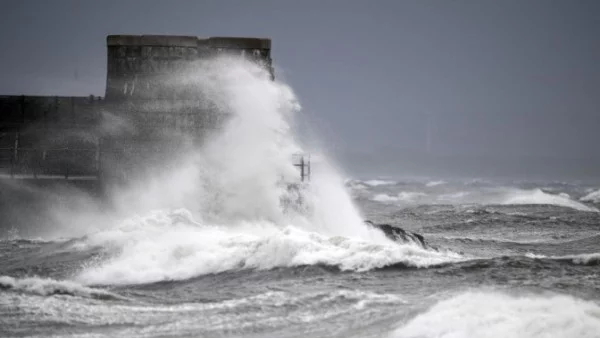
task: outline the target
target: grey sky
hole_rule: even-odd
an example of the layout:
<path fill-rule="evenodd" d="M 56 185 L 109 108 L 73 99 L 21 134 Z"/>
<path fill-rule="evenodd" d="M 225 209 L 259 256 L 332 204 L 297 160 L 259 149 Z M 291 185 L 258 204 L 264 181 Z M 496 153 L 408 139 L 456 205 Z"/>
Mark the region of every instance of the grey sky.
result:
<path fill-rule="evenodd" d="M 0 94 L 34 94 L 103 95 L 106 64 L 105 36 L 109 34 L 174 34 L 208 36 L 246 36 L 269 37 L 273 39 L 273 56 L 278 67 L 277 76 L 285 78 L 297 92 L 305 109 L 305 116 L 333 151 L 346 154 L 383 153 L 401 155 L 426 152 L 426 114 L 433 116 L 432 153 L 442 156 L 484 157 L 492 155 L 512 161 L 530 158 L 553 158 L 560 161 L 600 162 L 600 1 L 487 1 L 483 0 L 461 1 L 341 1 L 151 1 L 3 0 L 0 15 Z"/>

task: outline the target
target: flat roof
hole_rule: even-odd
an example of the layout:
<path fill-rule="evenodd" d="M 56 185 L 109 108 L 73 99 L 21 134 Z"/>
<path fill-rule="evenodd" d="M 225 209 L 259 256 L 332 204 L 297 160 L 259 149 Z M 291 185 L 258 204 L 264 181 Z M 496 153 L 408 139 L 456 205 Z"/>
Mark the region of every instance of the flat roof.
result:
<path fill-rule="evenodd" d="M 204 45 L 214 48 L 245 49 L 271 49 L 271 39 L 264 38 L 244 37 L 218 37 L 200 38 L 196 36 L 151 35 L 107 35 L 107 46 L 160 46 L 165 47 L 169 46 L 186 47 L 196 47 Z"/>

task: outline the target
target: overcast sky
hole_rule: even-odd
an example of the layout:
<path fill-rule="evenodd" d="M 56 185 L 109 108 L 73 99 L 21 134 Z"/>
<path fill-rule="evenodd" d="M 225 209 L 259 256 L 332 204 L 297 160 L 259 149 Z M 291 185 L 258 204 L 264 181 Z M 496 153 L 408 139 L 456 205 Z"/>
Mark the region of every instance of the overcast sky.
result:
<path fill-rule="evenodd" d="M 283 77 L 295 89 L 305 109 L 304 114 L 332 151 L 400 154 L 405 152 L 427 153 L 426 124 L 429 116 L 432 134 L 429 152 L 439 155 L 466 156 L 496 156 L 513 160 L 543 157 L 567 161 L 589 159 L 600 162 L 600 1 L 520 1 L 451 0 L 427 1 L 340 0 L 336 1 L 207 1 L 147 0 L 129 1 L 3 0 L 0 15 L 0 94 L 25 94 L 104 95 L 106 60 L 105 36 L 109 34 L 171 34 L 207 36 L 252 36 L 273 38 L 272 54 L 277 66 L 277 77 Z"/>

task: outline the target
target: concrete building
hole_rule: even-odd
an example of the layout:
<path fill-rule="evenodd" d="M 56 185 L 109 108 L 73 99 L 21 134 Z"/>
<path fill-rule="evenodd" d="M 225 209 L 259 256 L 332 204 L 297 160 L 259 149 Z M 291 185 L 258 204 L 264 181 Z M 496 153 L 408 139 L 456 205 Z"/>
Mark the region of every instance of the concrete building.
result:
<path fill-rule="evenodd" d="M 168 156 L 180 146 L 181 139 L 172 137 L 173 132 L 181 131 L 199 138 L 218 122 L 213 110 L 197 93 L 176 81 L 177 75 L 186 72 L 195 61 L 213 57 L 224 53 L 242 55 L 263 65 L 273 74 L 271 62 L 271 43 L 270 39 L 248 38 L 214 37 L 204 39 L 193 36 L 127 35 L 109 35 L 107 39 L 107 73 L 105 97 L 0 96 L 0 180 L 19 180 L 35 184 L 55 183 L 79 185 L 93 191 L 114 180 L 127 180 L 131 174 L 144 167 L 147 161 L 168 161 Z"/>

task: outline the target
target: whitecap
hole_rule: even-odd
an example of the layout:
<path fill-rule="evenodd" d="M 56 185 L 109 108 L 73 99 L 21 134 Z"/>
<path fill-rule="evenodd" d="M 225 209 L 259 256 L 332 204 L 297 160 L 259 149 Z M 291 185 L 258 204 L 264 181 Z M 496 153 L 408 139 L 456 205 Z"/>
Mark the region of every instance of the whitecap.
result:
<path fill-rule="evenodd" d="M 87 298 L 110 299 L 122 299 L 122 297 L 102 289 L 88 287 L 72 281 L 60 281 L 48 278 L 38 278 L 34 277 L 26 278 L 15 278 L 8 276 L 0 276 L 0 289 L 9 290 L 44 296 L 61 295 L 69 295 Z"/>
<path fill-rule="evenodd" d="M 589 193 L 581 198 L 580 197 L 580 201 L 586 202 L 599 203 L 600 203 L 600 189 L 598 190 L 589 192 Z"/>
<path fill-rule="evenodd" d="M 401 244 L 386 240 L 380 242 L 353 237 L 323 235 L 293 226 L 280 227 L 267 221 L 224 226 L 201 225 L 192 221 L 173 223 L 170 217 L 154 216 L 154 222 L 142 218 L 111 230 L 89 236 L 85 245 L 107 248 L 112 254 L 112 258 L 85 268 L 75 279 L 81 283 L 94 285 L 135 284 L 149 283 L 167 280 L 182 280 L 201 275 L 243 269 L 269 269 L 277 267 L 290 267 L 308 265 L 320 265 L 335 266 L 342 270 L 363 271 L 399 264 L 418 267 L 424 267 L 463 259 L 460 255 L 449 252 L 440 252 L 424 249 L 412 244 Z M 370 230 L 382 235 L 377 229 Z"/>
<path fill-rule="evenodd" d="M 480 338 L 513 337 L 532 338 L 536 337 L 555 338 L 571 337 L 586 338 L 597 338 L 600 331 L 600 306 L 594 302 L 586 301 L 565 295 L 532 295 L 514 296 L 497 292 L 468 292 L 440 301 L 425 312 L 417 316 L 391 334 L 395 338 Z"/>

